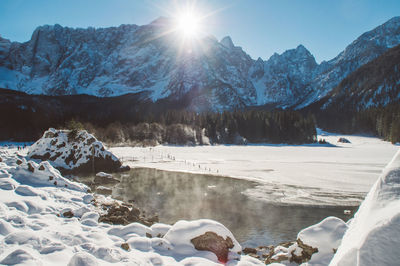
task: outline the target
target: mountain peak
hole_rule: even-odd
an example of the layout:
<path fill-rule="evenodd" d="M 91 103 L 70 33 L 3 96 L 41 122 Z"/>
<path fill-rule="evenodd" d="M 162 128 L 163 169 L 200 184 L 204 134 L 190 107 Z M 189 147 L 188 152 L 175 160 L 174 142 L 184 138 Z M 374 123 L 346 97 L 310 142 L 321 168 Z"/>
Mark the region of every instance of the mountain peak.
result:
<path fill-rule="evenodd" d="M 310 52 L 301 44 L 297 46 L 296 50 L 299 51 L 303 51 Z"/>
<path fill-rule="evenodd" d="M 235 47 L 232 40 L 230 36 L 227 36 L 223 38 L 220 42 L 223 46 L 230 49 Z"/>
<path fill-rule="evenodd" d="M 167 17 L 161 16 L 151 22 L 150 25 L 157 26 L 162 26 L 167 25 L 171 23 L 172 19 Z"/>
<path fill-rule="evenodd" d="M 275 53 L 272 57 L 275 60 L 279 58 L 286 58 L 285 60 L 304 59 L 308 59 L 315 60 L 313 55 L 312 55 L 310 51 L 301 44 L 294 49 L 291 49 L 287 50 L 280 55 Z"/>

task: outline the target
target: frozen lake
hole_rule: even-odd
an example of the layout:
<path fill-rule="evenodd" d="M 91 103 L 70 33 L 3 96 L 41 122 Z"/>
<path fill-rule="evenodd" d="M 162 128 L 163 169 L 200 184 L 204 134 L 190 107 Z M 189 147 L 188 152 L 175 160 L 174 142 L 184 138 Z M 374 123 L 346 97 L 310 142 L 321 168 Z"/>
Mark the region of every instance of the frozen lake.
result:
<path fill-rule="evenodd" d="M 335 145 L 328 146 L 316 145 L 254 145 L 240 146 L 226 145 L 189 147 L 161 146 L 150 148 L 114 147 L 110 150 L 131 167 L 145 167 L 163 170 L 209 174 L 220 176 L 228 176 L 257 182 L 256 186 L 248 189 L 243 193 L 254 199 L 281 204 L 286 204 L 332 206 L 355 206 L 359 204 L 379 175 L 383 168 L 392 158 L 399 147 L 373 137 L 331 134 L 319 131 L 319 138 L 323 138 Z M 338 143 L 339 136 L 347 138 L 351 143 Z"/>

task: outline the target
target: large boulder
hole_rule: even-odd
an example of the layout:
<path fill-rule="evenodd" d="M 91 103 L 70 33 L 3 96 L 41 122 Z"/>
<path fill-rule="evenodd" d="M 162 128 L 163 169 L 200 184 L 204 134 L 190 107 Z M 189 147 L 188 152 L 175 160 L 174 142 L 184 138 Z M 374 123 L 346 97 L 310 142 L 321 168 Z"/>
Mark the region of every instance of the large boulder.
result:
<path fill-rule="evenodd" d="M 106 150 L 103 144 L 85 130 L 78 131 L 64 130 L 58 130 L 51 128 L 45 132 L 42 137 L 30 147 L 27 156 L 32 159 L 38 159 L 44 161 L 48 161 L 56 168 L 60 170 L 63 174 L 80 173 L 96 173 L 101 171 L 112 172 L 119 171 L 122 165 L 118 158 L 110 152 Z"/>
<path fill-rule="evenodd" d="M 228 258 L 229 250 L 234 247 L 232 239 L 228 235 L 225 239 L 212 231 L 208 231 L 203 234 L 192 239 L 191 238 L 191 242 L 194 246 L 196 250 L 210 251 L 214 253 L 217 257 L 220 262 L 227 262 Z"/>
<path fill-rule="evenodd" d="M 237 258 L 237 253 L 241 251 L 241 247 L 232 234 L 227 228 L 218 222 L 206 219 L 200 219 L 202 220 L 190 221 L 186 221 L 182 220 L 175 223 L 165 235 L 163 238 L 171 243 L 174 251 L 178 254 L 185 257 L 191 256 L 202 257 L 212 260 L 217 263 L 225 263 L 232 259 Z"/>

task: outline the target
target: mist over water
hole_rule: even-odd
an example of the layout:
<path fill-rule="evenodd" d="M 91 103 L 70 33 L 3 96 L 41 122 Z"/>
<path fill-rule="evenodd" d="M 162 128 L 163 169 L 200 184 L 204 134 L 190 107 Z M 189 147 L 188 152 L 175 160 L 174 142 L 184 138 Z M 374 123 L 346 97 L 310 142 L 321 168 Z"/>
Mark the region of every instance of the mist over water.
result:
<path fill-rule="evenodd" d="M 170 224 L 183 219 L 188 220 L 206 218 L 212 219 L 220 222 L 226 226 L 243 246 L 254 247 L 263 245 L 278 244 L 282 242 L 295 240 L 298 232 L 302 229 L 313 224 L 317 223 L 327 216 L 336 216 L 346 220 L 350 218 L 342 213 L 346 209 L 355 210 L 355 207 L 321 207 L 299 206 L 280 206 L 246 196 L 245 191 L 255 187 L 257 183 L 225 177 L 207 175 L 165 171 L 148 168 L 136 168 L 120 176 L 121 182 L 113 188 L 113 197 L 127 202 L 134 201 L 136 205 L 150 214 L 158 214 L 160 222 Z"/>

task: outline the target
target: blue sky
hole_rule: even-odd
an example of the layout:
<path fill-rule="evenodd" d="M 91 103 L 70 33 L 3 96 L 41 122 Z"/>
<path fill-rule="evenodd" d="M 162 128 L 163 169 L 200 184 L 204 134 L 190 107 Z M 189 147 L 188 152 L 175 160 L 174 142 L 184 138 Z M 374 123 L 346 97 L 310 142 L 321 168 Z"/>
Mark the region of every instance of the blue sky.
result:
<path fill-rule="evenodd" d="M 313 53 L 318 62 L 331 59 L 362 33 L 372 29 L 393 17 L 400 15 L 400 0 L 266 0 L 197 0 L 196 4 L 200 12 L 211 15 L 204 22 L 208 32 L 220 39 L 227 35 L 231 36 L 235 44 L 240 46 L 255 59 L 259 57 L 267 59 L 275 52 L 281 53 L 302 44 Z M 117 26 L 121 24 L 146 24 L 160 16 L 168 16 L 186 0 L 149 0 L 145 1 L 127 0 L 0 0 L 0 35 L 14 41 L 27 41 L 36 27 L 40 25 L 57 23 L 63 26 L 78 27 L 86 27 L 91 26 L 98 27 Z"/>

